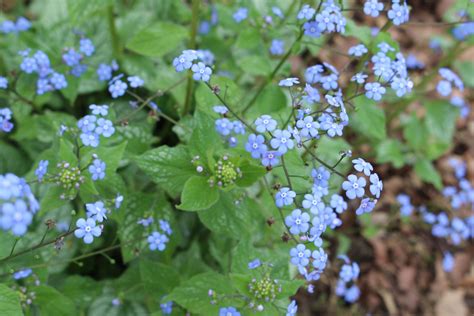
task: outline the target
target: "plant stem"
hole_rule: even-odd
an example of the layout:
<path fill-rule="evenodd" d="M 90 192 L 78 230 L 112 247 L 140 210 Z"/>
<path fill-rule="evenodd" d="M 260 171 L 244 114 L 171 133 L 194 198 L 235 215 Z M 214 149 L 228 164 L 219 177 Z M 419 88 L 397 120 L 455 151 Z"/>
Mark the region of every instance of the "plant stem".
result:
<path fill-rule="evenodd" d="M 255 102 L 261 93 L 262 93 L 265 88 L 273 79 L 285 62 L 288 59 L 297 43 L 300 41 L 304 34 L 303 30 L 300 30 L 300 33 L 286 53 L 282 58 L 278 64 L 267 78 L 263 84 L 261 84 L 259 88 L 253 97 L 242 111 L 245 114 L 248 110 Z"/>
<path fill-rule="evenodd" d="M 306 150 L 306 152 L 310 154 L 314 159 L 324 166 L 332 171 L 338 175 L 343 178 L 345 178 L 345 177 L 342 173 L 338 171 L 334 168 L 316 156 L 308 147 L 303 144 L 302 145 Z"/>
<path fill-rule="evenodd" d="M 71 230 L 58 236 L 46 242 L 43 242 L 44 240 L 36 245 L 24 250 L 19 252 L 15 254 L 13 254 L 13 250 L 9 256 L 0 259 L 0 263 L 3 263 L 24 254 L 35 250 L 51 244 L 63 237 L 65 237 L 73 233 L 74 231 L 75 230 Z"/>
<path fill-rule="evenodd" d="M 115 21 L 114 9 L 114 5 L 109 5 L 107 9 L 107 15 L 110 34 L 112 42 L 112 47 L 113 57 L 118 58 L 121 52 L 119 40 L 116 28 Z"/>
<path fill-rule="evenodd" d="M 192 0 L 192 17 L 190 34 L 190 38 L 189 49 L 196 49 L 196 40 L 198 24 L 199 16 L 199 8 L 200 0 Z M 185 116 L 189 112 L 190 108 L 194 83 L 191 72 L 188 72 L 188 79 L 186 91 L 186 95 L 185 102 L 182 113 L 182 116 Z"/>
<path fill-rule="evenodd" d="M 228 111 L 240 121 L 250 130 L 254 133 L 257 134 L 257 131 L 242 118 L 234 111 L 232 109 L 220 95 L 214 91 L 213 87 L 207 82 L 206 83 L 206 84 L 209 88 L 219 100 L 227 109 Z"/>

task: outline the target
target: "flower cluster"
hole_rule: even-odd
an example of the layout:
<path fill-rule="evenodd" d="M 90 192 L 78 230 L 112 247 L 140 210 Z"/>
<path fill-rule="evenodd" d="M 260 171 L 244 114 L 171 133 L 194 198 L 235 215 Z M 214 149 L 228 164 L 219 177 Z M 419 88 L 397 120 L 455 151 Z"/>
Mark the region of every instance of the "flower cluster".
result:
<path fill-rule="evenodd" d="M 17 33 L 29 30 L 31 27 L 31 22 L 27 19 L 24 17 L 19 17 L 15 22 L 10 20 L 6 20 L 1 23 L 0 26 L 0 32 L 4 33 L 5 34 L 13 33 Z"/>
<path fill-rule="evenodd" d="M 0 131 L 2 131 L 8 133 L 13 129 L 14 125 L 10 120 L 12 119 L 12 111 L 8 108 L 1 108 L 0 111 Z"/>
<path fill-rule="evenodd" d="M 303 24 L 304 34 L 310 37 L 316 38 L 321 36 L 322 33 L 330 33 L 335 32 L 344 33 L 346 24 L 347 23 L 346 19 L 342 14 L 341 9 L 335 0 L 327 0 L 322 3 L 321 7 L 322 11 L 318 12 L 308 5 L 304 5 L 297 15 L 297 19 L 307 21 Z"/>
<path fill-rule="evenodd" d="M 173 65 L 177 72 L 182 72 L 189 69 L 192 71 L 194 80 L 208 82 L 212 73 L 212 69 L 207 65 L 212 65 L 214 57 L 210 51 L 204 50 L 183 50 L 180 56 L 176 57 L 173 61 Z"/>
<path fill-rule="evenodd" d="M 108 105 L 97 105 L 93 104 L 89 106 L 89 107 L 93 114 L 86 115 L 78 121 L 77 125 L 81 132 L 80 137 L 83 145 L 93 147 L 98 147 L 100 140 L 100 136 L 107 138 L 111 137 L 114 133 L 115 129 L 113 125 L 113 122 L 105 118 L 108 114 Z"/>
<path fill-rule="evenodd" d="M 67 87 L 67 83 L 66 78 L 64 75 L 53 70 L 49 57 L 42 51 L 40 49 L 33 54 L 32 55 L 30 49 L 18 52 L 23 59 L 20 65 L 20 69 L 27 74 L 32 74 L 34 73 L 38 75 L 38 79 L 36 85 L 36 90 L 37 94 L 41 95 L 47 92 L 55 90 L 59 90 L 63 89 Z"/>
<path fill-rule="evenodd" d="M 167 242 L 169 241 L 169 237 L 172 233 L 171 227 L 168 221 L 164 220 L 159 220 L 159 226 L 161 233 L 156 230 L 153 231 L 148 235 L 147 240 L 149 245 L 149 249 L 153 251 L 156 250 L 160 251 L 164 251 L 166 247 Z M 148 227 L 154 221 L 151 217 L 147 220 L 150 222 L 143 226 Z"/>
<path fill-rule="evenodd" d="M 439 94 L 444 97 L 451 97 L 450 102 L 452 105 L 460 109 L 461 117 L 466 118 L 470 111 L 469 103 L 464 100 L 460 93 L 464 91 L 464 84 L 458 75 L 448 68 L 442 67 L 444 68 L 440 68 L 438 72 L 442 79 L 437 83 L 436 89 Z M 454 86 L 459 91 L 454 91 Z"/>
<path fill-rule="evenodd" d="M 83 64 L 84 56 L 89 57 L 94 53 L 95 47 L 90 39 L 86 38 L 81 38 L 79 42 L 79 49 L 73 48 L 65 48 L 62 55 L 62 59 L 63 63 L 70 67 L 70 72 L 73 76 L 80 77 L 83 73 L 87 71 L 88 67 L 84 62 Z"/>
<path fill-rule="evenodd" d="M 354 303 L 358 299 L 360 295 L 360 291 L 358 287 L 355 283 L 359 275 L 360 271 L 358 264 L 355 262 L 351 263 L 347 256 L 339 256 L 344 262 L 339 274 L 339 279 L 336 288 L 336 295 L 343 297 L 346 302 L 350 303 Z M 349 287 L 348 285 L 351 283 Z"/>
<path fill-rule="evenodd" d="M 0 175 L 0 228 L 5 231 L 10 231 L 17 236 L 21 236 L 25 234 L 29 225 L 32 224 L 33 216 L 39 209 L 39 204 L 31 191 L 30 187 L 24 179 L 10 173 L 4 175 Z"/>
<path fill-rule="evenodd" d="M 127 78 L 128 84 L 123 80 L 124 74 L 119 74 L 111 79 L 108 83 L 108 89 L 112 97 L 113 98 L 117 98 L 124 95 L 129 87 L 134 88 L 138 88 L 144 85 L 144 80 L 137 76 L 128 76 Z M 105 78 L 105 74 L 102 74 L 103 78 Z M 100 64 L 103 65 L 105 64 Z"/>
<path fill-rule="evenodd" d="M 430 211 L 427 206 L 422 205 L 417 208 L 420 216 L 423 221 L 431 226 L 431 231 L 432 235 L 438 238 L 445 238 L 452 244 L 456 246 L 460 245 L 463 241 L 467 241 L 474 238 L 474 188 L 470 182 L 466 179 L 466 164 L 462 161 L 452 158 L 450 164 L 454 170 L 457 181 L 457 186 L 452 185 L 444 187 L 442 194 L 448 201 L 452 211 L 450 212 L 441 211 L 437 213 Z M 416 207 L 411 204 L 409 196 L 401 194 L 396 198 L 401 206 L 401 213 L 406 216 L 412 214 Z M 448 272 L 453 259 L 451 254 L 446 250 L 444 253 L 444 265 Z"/>

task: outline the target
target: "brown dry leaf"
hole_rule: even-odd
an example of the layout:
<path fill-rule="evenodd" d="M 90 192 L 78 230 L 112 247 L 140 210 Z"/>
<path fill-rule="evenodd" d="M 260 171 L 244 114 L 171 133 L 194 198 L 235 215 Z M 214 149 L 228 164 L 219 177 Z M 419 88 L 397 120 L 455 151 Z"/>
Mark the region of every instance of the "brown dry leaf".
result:
<path fill-rule="evenodd" d="M 465 292 L 462 290 L 451 290 L 444 292 L 438 301 L 435 308 L 436 316 L 468 316 L 468 310 L 465 304 L 464 299 Z"/>

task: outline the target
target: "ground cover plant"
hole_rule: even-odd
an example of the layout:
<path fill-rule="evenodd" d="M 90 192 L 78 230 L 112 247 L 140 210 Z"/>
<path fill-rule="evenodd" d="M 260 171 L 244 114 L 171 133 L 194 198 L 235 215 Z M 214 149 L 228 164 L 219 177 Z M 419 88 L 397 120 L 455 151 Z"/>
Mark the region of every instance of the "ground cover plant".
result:
<path fill-rule="evenodd" d="M 472 109 L 474 6 L 469 0 L 417 1 L 394 0 L 238 1 L 134 1 L 39 0 L 1 2 L 0 31 L 0 315 L 405 315 L 468 315 L 474 312 L 474 283 L 472 257 L 474 230 L 474 130 Z"/>

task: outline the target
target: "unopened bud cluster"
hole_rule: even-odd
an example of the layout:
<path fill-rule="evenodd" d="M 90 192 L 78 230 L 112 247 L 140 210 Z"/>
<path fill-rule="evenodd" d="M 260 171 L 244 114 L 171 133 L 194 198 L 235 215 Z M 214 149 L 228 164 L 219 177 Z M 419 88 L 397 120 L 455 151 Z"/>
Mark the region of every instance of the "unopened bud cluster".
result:
<path fill-rule="evenodd" d="M 249 290 L 252 296 L 253 300 L 259 301 L 271 302 L 275 300 L 277 293 L 281 292 L 281 286 L 277 280 L 271 278 L 269 274 L 265 274 L 263 278 L 258 280 L 254 277 L 248 285 Z"/>
<path fill-rule="evenodd" d="M 70 199 L 74 198 L 74 192 L 79 189 L 81 184 L 84 183 L 85 177 L 81 174 L 81 170 L 77 167 L 73 167 L 67 162 L 61 162 L 56 165 L 59 171 L 55 178 L 55 182 L 66 190 L 66 194 L 61 195 L 61 198 L 64 199 L 68 198 Z"/>
<path fill-rule="evenodd" d="M 214 186 L 215 184 L 220 187 L 226 187 L 230 185 L 234 184 L 237 179 L 242 177 L 242 172 L 241 174 L 240 168 L 236 167 L 235 164 L 230 161 L 229 160 L 228 156 L 223 156 L 215 165 L 215 176 L 210 178 L 209 182 L 211 186 Z"/>

